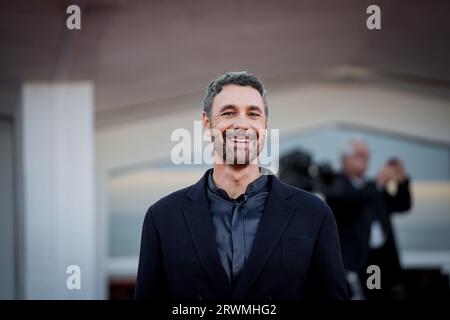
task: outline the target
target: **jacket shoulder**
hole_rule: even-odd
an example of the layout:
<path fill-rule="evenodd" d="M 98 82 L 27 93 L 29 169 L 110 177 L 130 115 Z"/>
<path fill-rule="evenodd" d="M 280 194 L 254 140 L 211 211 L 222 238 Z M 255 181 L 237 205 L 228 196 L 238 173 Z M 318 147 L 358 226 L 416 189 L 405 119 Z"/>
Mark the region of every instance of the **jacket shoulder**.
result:
<path fill-rule="evenodd" d="M 183 188 L 169 194 L 163 197 L 159 200 L 150 206 L 147 211 L 147 216 L 151 213 L 153 217 L 157 217 L 164 213 L 173 211 L 177 208 L 182 206 L 182 204 L 185 199 L 187 193 L 192 186 L 187 187 Z"/>
<path fill-rule="evenodd" d="M 282 181 L 280 181 L 284 188 L 286 188 L 291 193 L 292 197 L 291 203 L 293 203 L 302 212 L 306 211 L 314 213 L 315 216 L 320 215 L 323 217 L 329 213 L 331 213 L 331 210 L 327 204 L 317 195 L 308 191 L 302 189 L 288 184 Z"/>
<path fill-rule="evenodd" d="M 197 194 L 201 191 L 205 184 L 209 170 L 203 174 L 203 176 L 197 182 L 187 187 L 180 189 L 165 196 L 153 204 L 147 211 L 146 217 L 151 214 L 153 219 L 163 217 L 170 220 L 174 213 L 179 212 L 187 202 L 189 197 L 190 199 L 193 194 Z"/>

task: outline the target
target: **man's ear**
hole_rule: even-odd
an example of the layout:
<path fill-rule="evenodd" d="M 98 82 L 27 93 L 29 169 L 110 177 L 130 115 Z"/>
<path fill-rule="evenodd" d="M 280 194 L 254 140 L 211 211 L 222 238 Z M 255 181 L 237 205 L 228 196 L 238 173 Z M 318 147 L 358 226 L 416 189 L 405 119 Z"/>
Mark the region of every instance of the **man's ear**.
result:
<path fill-rule="evenodd" d="M 203 110 L 202 116 L 202 120 L 203 128 L 206 129 L 210 129 L 211 127 L 210 119 L 209 118 L 206 112 L 204 111 Z"/>

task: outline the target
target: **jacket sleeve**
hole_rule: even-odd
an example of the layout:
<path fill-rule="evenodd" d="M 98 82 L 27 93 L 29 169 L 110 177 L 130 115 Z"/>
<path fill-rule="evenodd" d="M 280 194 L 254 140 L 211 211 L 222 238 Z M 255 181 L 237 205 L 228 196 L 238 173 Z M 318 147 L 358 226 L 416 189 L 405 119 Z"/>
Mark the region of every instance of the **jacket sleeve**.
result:
<path fill-rule="evenodd" d="M 308 298 L 322 300 L 343 300 L 348 298 L 346 275 L 343 263 L 337 227 L 331 209 L 326 205 L 324 205 L 325 216 L 319 231 L 312 258 L 309 288 L 310 293 Z"/>
<path fill-rule="evenodd" d="M 387 205 L 390 212 L 405 212 L 411 209 L 412 203 L 409 185 L 409 181 L 408 178 L 405 182 L 398 185 L 398 190 L 396 195 L 392 196 L 385 190 L 383 190 L 383 194 L 386 200 Z"/>
<path fill-rule="evenodd" d="M 135 300 L 149 299 L 158 300 L 166 300 L 168 297 L 168 289 L 166 277 L 164 270 L 160 239 L 152 214 L 151 209 L 149 209 L 145 217 L 142 230 L 141 243 L 138 270 L 136 282 L 136 286 L 134 296 Z"/>

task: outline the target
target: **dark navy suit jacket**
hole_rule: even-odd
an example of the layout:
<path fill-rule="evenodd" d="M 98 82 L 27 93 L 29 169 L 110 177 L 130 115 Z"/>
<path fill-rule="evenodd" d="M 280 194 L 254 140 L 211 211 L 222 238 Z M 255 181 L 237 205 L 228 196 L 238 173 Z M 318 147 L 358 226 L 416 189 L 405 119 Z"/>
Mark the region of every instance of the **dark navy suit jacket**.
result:
<path fill-rule="evenodd" d="M 336 224 L 330 208 L 316 196 L 284 183 L 274 176 L 270 180 L 271 189 L 248 260 L 236 284 L 232 287 L 221 264 L 217 248 L 212 220 L 206 196 L 206 188 L 207 178 L 206 173 L 196 184 L 168 195 L 150 207 L 145 217 L 142 233 L 140 257 L 134 299 L 209 300 L 265 300 L 324 299 L 347 299 L 346 280 Z"/>

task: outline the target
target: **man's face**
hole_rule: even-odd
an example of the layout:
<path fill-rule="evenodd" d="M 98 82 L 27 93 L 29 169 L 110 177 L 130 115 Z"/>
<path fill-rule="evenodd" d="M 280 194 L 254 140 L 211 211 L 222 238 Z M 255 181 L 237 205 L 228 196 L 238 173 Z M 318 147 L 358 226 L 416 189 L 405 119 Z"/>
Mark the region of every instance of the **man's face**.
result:
<path fill-rule="evenodd" d="M 357 142 L 353 144 L 353 152 L 349 155 L 345 156 L 344 162 L 346 171 L 352 175 L 359 177 L 363 176 L 367 170 L 370 157 L 370 153 L 367 145 L 361 142 Z"/>
<path fill-rule="evenodd" d="M 212 107 L 210 119 L 204 111 L 203 116 L 203 127 L 211 129 L 211 137 L 216 155 L 216 160 L 223 161 L 228 164 L 245 164 L 256 163 L 257 158 L 263 147 L 267 125 L 267 118 L 265 113 L 264 104 L 262 97 L 258 91 L 250 86 L 228 85 L 223 87 L 221 92 L 215 96 Z"/>

